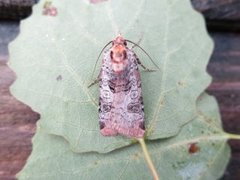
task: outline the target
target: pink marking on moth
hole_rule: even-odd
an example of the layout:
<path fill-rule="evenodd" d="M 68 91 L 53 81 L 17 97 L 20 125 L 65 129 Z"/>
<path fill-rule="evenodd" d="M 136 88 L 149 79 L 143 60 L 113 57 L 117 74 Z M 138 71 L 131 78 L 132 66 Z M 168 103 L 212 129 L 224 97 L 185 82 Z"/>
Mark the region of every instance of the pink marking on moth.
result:
<path fill-rule="evenodd" d="M 112 42 L 112 47 L 104 51 L 101 69 L 99 76 L 100 82 L 99 114 L 99 118 L 100 130 L 101 134 L 105 136 L 114 136 L 120 134 L 128 137 L 132 137 L 139 138 L 143 137 L 145 132 L 144 119 L 144 110 L 142 94 L 141 85 L 140 73 L 138 69 L 138 64 L 139 62 L 136 55 L 133 50 L 128 48 L 126 41 L 123 37 L 119 36 L 114 40 Z"/>
<path fill-rule="evenodd" d="M 48 16 L 56 16 L 58 12 L 56 7 L 53 6 L 51 1 L 46 1 L 43 6 L 43 10 L 42 14 Z"/>

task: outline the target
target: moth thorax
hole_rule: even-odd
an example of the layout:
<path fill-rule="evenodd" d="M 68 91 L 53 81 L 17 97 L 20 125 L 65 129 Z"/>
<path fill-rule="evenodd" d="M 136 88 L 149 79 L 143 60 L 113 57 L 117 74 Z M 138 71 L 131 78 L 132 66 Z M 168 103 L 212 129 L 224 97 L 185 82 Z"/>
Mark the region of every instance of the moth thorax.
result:
<path fill-rule="evenodd" d="M 122 45 L 116 45 L 112 47 L 111 54 L 110 53 L 112 65 L 113 71 L 118 73 L 123 71 L 127 66 L 128 65 L 127 56 L 126 47 Z"/>
<path fill-rule="evenodd" d="M 115 73 L 119 73 L 123 72 L 126 67 L 124 64 L 117 64 L 113 63 L 112 66 L 112 68 Z"/>

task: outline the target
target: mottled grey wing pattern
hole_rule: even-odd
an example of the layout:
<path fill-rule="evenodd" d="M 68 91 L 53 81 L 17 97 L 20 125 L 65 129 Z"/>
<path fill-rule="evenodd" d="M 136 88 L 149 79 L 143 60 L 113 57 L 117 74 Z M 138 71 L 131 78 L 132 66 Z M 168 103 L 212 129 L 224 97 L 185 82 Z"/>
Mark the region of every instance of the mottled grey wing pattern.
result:
<path fill-rule="evenodd" d="M 119 134 L 124 135 L 130 137 L 134 137 L 138 138 L 143 137 L 145 131 L 144 122 L 144 115 L 142 95 L 141 88 L 141 84 L 140 73 L 138 69 L 137 61 L 135 53 L 131 50 L 127 48 L 127 57 L 128 65 L 122 72 L 118 73 L 113 71 L 112 66 L 110 54 L 110 50 L 105 51 L 103 57 L 101 72 L 100 77 L 100 90 L 99 109 L 99 113 L 100 125 L 101 133 L 106 136 L 111 136 Z"/>

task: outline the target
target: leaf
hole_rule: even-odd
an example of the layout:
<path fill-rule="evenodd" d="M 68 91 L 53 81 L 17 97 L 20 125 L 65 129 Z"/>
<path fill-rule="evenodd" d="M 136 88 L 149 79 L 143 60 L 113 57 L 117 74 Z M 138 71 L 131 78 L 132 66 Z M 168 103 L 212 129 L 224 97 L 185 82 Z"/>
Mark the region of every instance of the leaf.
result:
<path fill-rule="evenodd" d="M 98 87 L 86 88 L 91 80 L 91 75 L 97 56 L 106 43 L 115 38 L 119 32 L 127 39 L 137 42 L 142 38 L 140 45 L 148 52 L 161 70 L 150 73 L 141 72 L 145 110 L 145 117 L 147 130 L 146 139 L 156 139 L 174 136 L 178 133 L 182 126 L 196 117 L 196 99 L 209 84 L 210 78 L 206 72 L 206 65 L 214 45 L 207 34 L 202 16 L 193 10 L 189 0 L 130 0 L 111 0 L 96 4 L 90 4 L 86 1 L 63 1 L 53 0 L 52 4 L 58 11 L 57 16 L 47 16 L 42 14 L 44 1 L 43 0 L 33 8 L 33 16 L 21 22 L 21 32 L 17 39 L 10 45 L 10 54 L 11 58 L 10 65 L 18 77 L 11 89 L 12 94 L 41 114 L 40 127 L 47 133 L 63 136 L 70 144 L 72 149 L 77 152 L 86 152 L 90 151 L 107 152 L 131 144 L 133 140 L 118 136 L 106 138 L 100 135 L 98 121 Z M 140 59 L 146 66 L 155 68 L 144 53 L 135 47 L 136 52 Z"/>
<path fill-rule="evenodd" d="M 226 137 L 221 127 L 217 106 L 215 99 L 203 93 L 198 102 L 198 117 L 191 122 L 184 126 L 178 135 L 168 139 L 152 141 L 148 142 L 148 148 L 156 166 L 161 179 L 185 179 L 213 180 L 221 177 L 228 162 L 230 154 L 229 147 L 226 142 Z M 24 180 L 49 179 L 53 180 L 68 179 L 82 179 L 86 180 L 91 179 L 122 179 L 152 179 L 147 167 L 139 144 L 113 151 L 107 154 L 89 153 L 73 153 L 69 147 L 68 143 L 61 138 L 56 136 L 45 134 L 40 127 L 33 140 L 33 151 L 26 165 L 19 176 L 19 180 Z M 198 147 L 198 151 L 189 153 L 189 149 L 192 144 Z M 208 103 L 212 104 L 210 110 L 206 105 Z"/>

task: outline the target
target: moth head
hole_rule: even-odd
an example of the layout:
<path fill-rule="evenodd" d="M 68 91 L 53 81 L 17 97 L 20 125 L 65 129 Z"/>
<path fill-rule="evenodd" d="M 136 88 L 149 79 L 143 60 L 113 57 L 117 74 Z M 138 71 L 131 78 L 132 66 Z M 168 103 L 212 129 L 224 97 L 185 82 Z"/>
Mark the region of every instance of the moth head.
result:
<path fill-rule="evenodd" d="M 113 40 L 112 43 L 113 46 L 118 45 L 127 46 L 127 43 L 125 39 L 120 35 L 116 37 L 117 38 Z"/>

